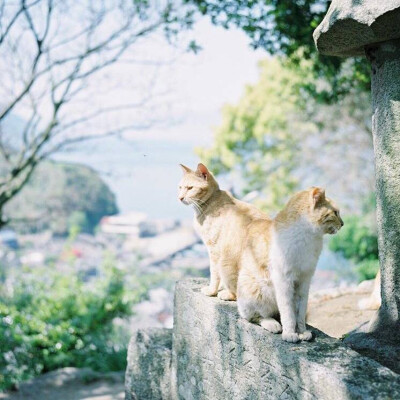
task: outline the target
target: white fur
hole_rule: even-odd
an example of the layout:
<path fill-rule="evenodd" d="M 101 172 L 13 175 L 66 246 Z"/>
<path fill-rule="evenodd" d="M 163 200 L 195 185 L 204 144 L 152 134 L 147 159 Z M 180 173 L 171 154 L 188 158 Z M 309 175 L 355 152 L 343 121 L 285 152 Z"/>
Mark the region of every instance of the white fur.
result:
<path fill-rule="evenodd" d="M 244 318 L 250 321 L 254 319 L 256 316 L 260 316 L 262 318 L 268 318 L 277 316 L 279 312 L 276 300 L 275 292 L 274 288 L 270 282 L 261 282 L 261 288 L 263 301 L 261 302 L 255 299 L 251 298 L 238 298 L 237 302 L 239 314 Z"/>
<path fill-rule="evenodd" d="M 287 229 L 273 230 L 271 239 L 270 256 L 271 278 L 275 289 L 277 302 L 280 314 L 283 331 L 282 335 L 284 340 L 295 342 L 302 339 L 307 340 L 311 339 L 311 333 L 306 331 L 305 319 L 308 299 L 309 286 L 317 264 L 318 259 L 322 249 L 322 244 L 323 232 L 317 228 L 304 218 L 300 218 L 299 220 L 290 225 Z"/>

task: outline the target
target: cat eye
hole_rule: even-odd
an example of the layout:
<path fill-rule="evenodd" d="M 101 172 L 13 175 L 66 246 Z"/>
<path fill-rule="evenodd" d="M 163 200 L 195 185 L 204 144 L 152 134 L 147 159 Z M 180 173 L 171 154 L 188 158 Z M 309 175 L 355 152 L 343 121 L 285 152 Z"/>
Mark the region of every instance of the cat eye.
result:
<path fill-rule="evenodd" d="M 188 188 L 187 186 L 187 190 L 189 190 L 193 189 L 193 186 L 189 186 Z"/>
<path fill-rule="evenodd" d="M 336 210 L 335 209 L 334 214 L 338 217 L 339 216 L 339 212 Z"/>

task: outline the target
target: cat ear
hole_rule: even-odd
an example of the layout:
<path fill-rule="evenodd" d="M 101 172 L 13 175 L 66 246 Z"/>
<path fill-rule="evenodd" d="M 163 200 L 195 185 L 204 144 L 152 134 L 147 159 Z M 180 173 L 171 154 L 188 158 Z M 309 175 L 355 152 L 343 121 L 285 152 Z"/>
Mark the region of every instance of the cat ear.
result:
<path fill-rule="evenodd" d="M 190 173 L 194 172 L 189 168 L 187 167 L 182 164 L 178 164 L 180 165 L 182 169 L 184 174 Z"/>
<path fill-rule="evenodd" d="M 197 175 L 207 180 L 210 174 L 206 166 L 201 163 L 199 163 L 197 167 L 196 174 Z"/>
<path fill-rule="evenodd" d="M 323 188 L 315 187 L 313 188 L 312 189 L 311 194 L 314 207 L 320 202 L 324 200 L 325 200 L 325 191 Z"/>

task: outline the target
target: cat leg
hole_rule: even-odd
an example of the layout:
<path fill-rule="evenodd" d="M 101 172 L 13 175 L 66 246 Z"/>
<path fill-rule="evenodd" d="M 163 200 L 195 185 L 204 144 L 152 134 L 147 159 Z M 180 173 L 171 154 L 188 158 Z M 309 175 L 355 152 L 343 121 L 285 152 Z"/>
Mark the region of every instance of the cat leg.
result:
<path fill-rule="evenodd" d="M 203 287 L 200 291 L 207 296 L 208 296 L 212 297 L 217 295 L 220 285 L 220 276 L 217 263 L 214 260 L 214 258 L 210 252 L 210 282 L 209 286 Z"/>
<path fill-rule="evenodd" d="M 227 289 L 223 289 L 222 291 L 218 292 L 218 295 L 217 295 L 220 300 L 229 301 L 234 301 L 236 300 L 236 296 L 234 293 Z"/>
<path fill-rule="evenodd" d="M 302 277 L 302 278 L 298 285 L 295 296 L 296 307 L 297 313 L 297 330 L 299 334 L 299 338 L 302 340 L 309 341 L 312 339 L 312 332 L 307 330 L 306 329 L 306 315 L 308 300 L 309 291 L 311 279 L 311 276 Z"/>
<path fill-rule="evenodd" d="M 253 322 L 256 318 L 257 316 L 255 302 L 253 299 L 242 298 L 238 298 L 237 302 L 238 310 L 240 316 L 250 322 Z"/>
<path fill-rule="evenodd" d="M 278 274 L 280 275 L 275 277 L 274 282 L 277 303 L 281 319 L 282 327 L 282 339 L 288 342 L 296 343 L 301 340 L 296 330 L 296 317 L 294 301 L 294 288 L 293 281 L 282 274 Z"/>
<path fill-rule="evenodd" d="M 221 279 L 223 283 L 224 289 L 218 293 L 218 298 L 225 301 L 235 301 L 237 298 L 236 293 L 237 291 L 238 269 L 234 262 L 229 259 L 225 259 L 227 260 L 222 260 L 219 264 L 219 270 L 221 275 Z"/>
<path fill-rule="evenodd" d="M 262 284 L 261 287 L 261 293 L 262 293 L 260 301 L 256 304 L 258 305 L 257 310 L 261 317 L 260 322 L 261 327 L 272 333 L 282 333 L 282 327 L 280 323 L 273 317 L 278 315 L 279 312 L 276 303 L 274 290 L 271 284 Z"/>

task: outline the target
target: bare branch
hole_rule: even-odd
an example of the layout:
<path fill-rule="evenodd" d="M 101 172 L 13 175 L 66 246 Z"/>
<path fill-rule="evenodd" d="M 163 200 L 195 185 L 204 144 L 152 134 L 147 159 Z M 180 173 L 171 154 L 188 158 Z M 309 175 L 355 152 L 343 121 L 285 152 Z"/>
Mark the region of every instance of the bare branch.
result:
<path fill-rule="evenodd" d="M 42 0 L 36 0 L 30 4 L 28 5 L 26 4 L 26 0 L 21 0 L 20 2 L 20 6 L 11 18 L 9 22 L 5 28 L 4 31 L 1 29 L 0 38 L 0 45 L 2 44 L 10 32 L 12 28 L 16 23 L 19 17 L 24 11 L 26 9 L 28 9 L 34 6 L 40 2 Z M 3 15 L 6 4 L 5 0 L 1 4 L 2 9 L 0 15 Z"/>
<path fill-rule="evenodd" d="M 149 90 L 136 101 L 90 105 L 76 115 L 70 113 L 82 98 L 82 94 L 93 86 L 89 84 L 104 71 L 112 71 L 111 66 L 119 62 L 134 44 L 174 21 L 169 14 L 174 11 L 168 1 L 164 10 L 159 2 L 120 2 L 116 0 L 72 2 L 49 0 L 20 0 L 16 9 L 12 8 L 5 22 L 0 15 L 0 56 L 4 55 L 5 62 L 0 61 L 0 67 L 7 73 L 8 81 L 3 90 L 5 99 L 0 110 L 0 122 L 13 113 L 25 116 L 24 127 L 18 133 L 21 137 L 15 138 L 15 132 L 0 132 L 0 154 L 7 163 L 7 172 L 0 180 L 0 219 L 3 205 L 23 188 L 38 164 L 56 152 L 64 151 L 81 142 L 114 136 L 119 137 L 125 132 L 145 129 L 155 122 L 153 117 L 143 122 L 132 119 L 121 126 L 103 127 L 90 126 L 98 117 L 148 106 L 153 93 Z M 5 2 L 0 3 L 0 12 L 3 13 L 6 7 Z"/>

